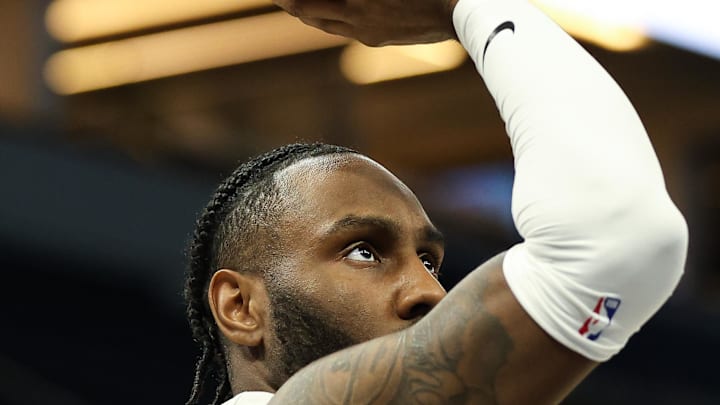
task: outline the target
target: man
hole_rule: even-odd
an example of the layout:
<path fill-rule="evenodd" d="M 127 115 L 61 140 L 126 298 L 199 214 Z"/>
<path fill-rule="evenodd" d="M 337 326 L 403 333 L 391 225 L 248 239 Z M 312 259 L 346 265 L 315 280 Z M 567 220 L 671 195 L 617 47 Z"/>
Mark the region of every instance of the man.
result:
<path fill-rule="evenodd" d="M 186 289 L 191 328 L 202 349 L 190 403 L 199 402 L 212 374 L 217 377 L 214 404 L 235 395 L 227 404 L 417 404 L 558 403 L 599 363 L 613 356 L 672 293 L 682 274 L 687 246 L 687 229 L 683 218 L 667 195 L 660 168 L 641 122 L 626 97 L 605 71 L 574 41 L 524 0 L 373 0 L 283 0 L 278 4 L 310 25 L 372 44 L 432 42 L 457 36 L 472 57 L 506 123 L 515 158 L 516 175 L 513 196 L 512 216 L 524 241 L 478 267 L 447 295 L 435 279 L 443 256 L 442 239 L 410 190 L 379 164 L 350 150 L 324 145 L 289 145 L 241 165 L 219 188 L 197 225 Z"/>

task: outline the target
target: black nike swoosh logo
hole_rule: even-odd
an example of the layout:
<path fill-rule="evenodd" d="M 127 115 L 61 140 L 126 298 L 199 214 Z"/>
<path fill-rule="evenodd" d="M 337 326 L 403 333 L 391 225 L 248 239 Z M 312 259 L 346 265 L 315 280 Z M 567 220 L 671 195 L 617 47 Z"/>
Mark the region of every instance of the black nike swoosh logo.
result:
<path fill-rule="evenodd" d="M 508 29 L 515 33 L 515 24 L 511 21 L 505 21 L 496 27 L 489 36 L 484 47 L 483 54 L 483 64 L 484 66 L 485 55 L 487 51 L 488 47 L 493 39 L 502 31 Z"/>

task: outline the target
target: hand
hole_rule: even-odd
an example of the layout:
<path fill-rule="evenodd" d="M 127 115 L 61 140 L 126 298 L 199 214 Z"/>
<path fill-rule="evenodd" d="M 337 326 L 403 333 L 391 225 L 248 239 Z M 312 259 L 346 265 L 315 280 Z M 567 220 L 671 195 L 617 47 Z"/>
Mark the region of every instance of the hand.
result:
<path fill-rule="evenodd" d="M 379 46 L 395 44 L 410 44 L 439 42 L 456 37 L 452 21 L 452 12 L 458 0 L 273 0 L 275 4 L 307 24 L 329 33 L 356 39 L 369 46 Z"/>

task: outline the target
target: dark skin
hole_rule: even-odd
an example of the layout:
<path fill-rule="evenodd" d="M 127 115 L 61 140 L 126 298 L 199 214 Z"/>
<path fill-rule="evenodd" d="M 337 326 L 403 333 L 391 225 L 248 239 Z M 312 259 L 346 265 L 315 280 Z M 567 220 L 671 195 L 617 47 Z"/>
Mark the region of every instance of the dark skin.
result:
<path fill-rule="evenodd" d="M 437 42 L 457 38 L 452 21 L 452 14 L 458 0 L 348 0 L 344 1 L 326 0 L 272 0 L 275 4 L 304 23 L 329 33 L 355 39 L 369 46 L 400 45 Z"/>
<path fill-rule="evenodd" d="M 219 270 L 211 281 L 209 297 L 214 316 L 227 344 L 233 393 L 249 390 L 277 391 L 273 404 L 293 403 L 320 404 L 421 404 L 552 403 L 560 401 L 597 364 L 563 347 L 542 331 L 517 303 L 502 275 L 502 254 L 473 271 L 447 295 L 433 275 L 442 260 L 442 241 L 416 198 L 404 184 L 378 164 L 364 157 L 348 155 L 306 159 L 278 174 L 277 179 L 289 189 L 296 208 L 281 220 L 287 247 L 278 281 L 318 300 L 360 344 L 313 362 L 286 381 L 277 375 L 277 338 L 273 332 L 268 293 L 261 279 L 228 269 Z"/>
<path fill-rule="evenodd" d="M 368 159 L 347 155 L 340 158 L 319 158 L 302 161 L 277 175 L 293 201 L 293 209 L 282 221 L 284 251 L 280 266 L 274 271 L 274 283 L 320 302 L 325 310 L 342 322 L 342 326 L 357 343 L 405 329 L 416 322 L 447 294 L 436 277 L 443 255 L 442 237 L 432 224 L 412 192 L 384 168 Z M 268 383 L 276 379 L 272 372 L 277 338 L 273 333 L 268 292 L 261 278 L 223 268 L 215 274 L 209 288 L 210 302 L 222 334 L 242 349 L 232 351 L 230 359 L 244 366 L 232 369 L 250 371 L 233 373 L 233 391 L 253 389 L 276 390 L 280 385 Z M 268 366 L 258 368 L 259 362 L 249 348 L 262 346 Z"/>

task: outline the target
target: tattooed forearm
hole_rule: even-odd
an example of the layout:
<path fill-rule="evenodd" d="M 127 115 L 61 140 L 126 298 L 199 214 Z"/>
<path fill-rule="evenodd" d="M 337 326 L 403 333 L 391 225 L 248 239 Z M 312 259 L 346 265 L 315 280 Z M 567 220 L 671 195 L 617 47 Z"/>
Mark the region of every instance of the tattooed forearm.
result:
<path fill-rule="evenodd" d="M 506 362 L 513 347 L 512 340 L 500 321 L 485 307 L 486 283 L 484 272 L 479 270 L 470 275 L 461 283 L 426 317 L 408 330 L 379 338 L 334 354 L 316 362 L 298 373 L 284 385 L 273 400 L 272 404 L 297 403 L 318 405 L 329 404 L 491 404 L 497 403 L 495 385 L 498 372 Z"/>
<path fill-rule="evenodd" d="M 486 283 L 482 273 L 470 275 L 465 282 L 474 284 L 471 289 L 461 287 L 452 297 L 448 296 L 444 310 L 432 313 L 422 322 L 407 331 L 408 335 L 401 385 L 397 391 L 397 403 L 406 403 L 410 399 L 411 403 L 426 404 L 460 404 L 473 403 L 492 404 L 496 403 L 494 386 L 497 374 L 506 361 L 509 353 L 512 349 L 512 341 L 499 320 L 486 309 L 483 303 Z"/>

